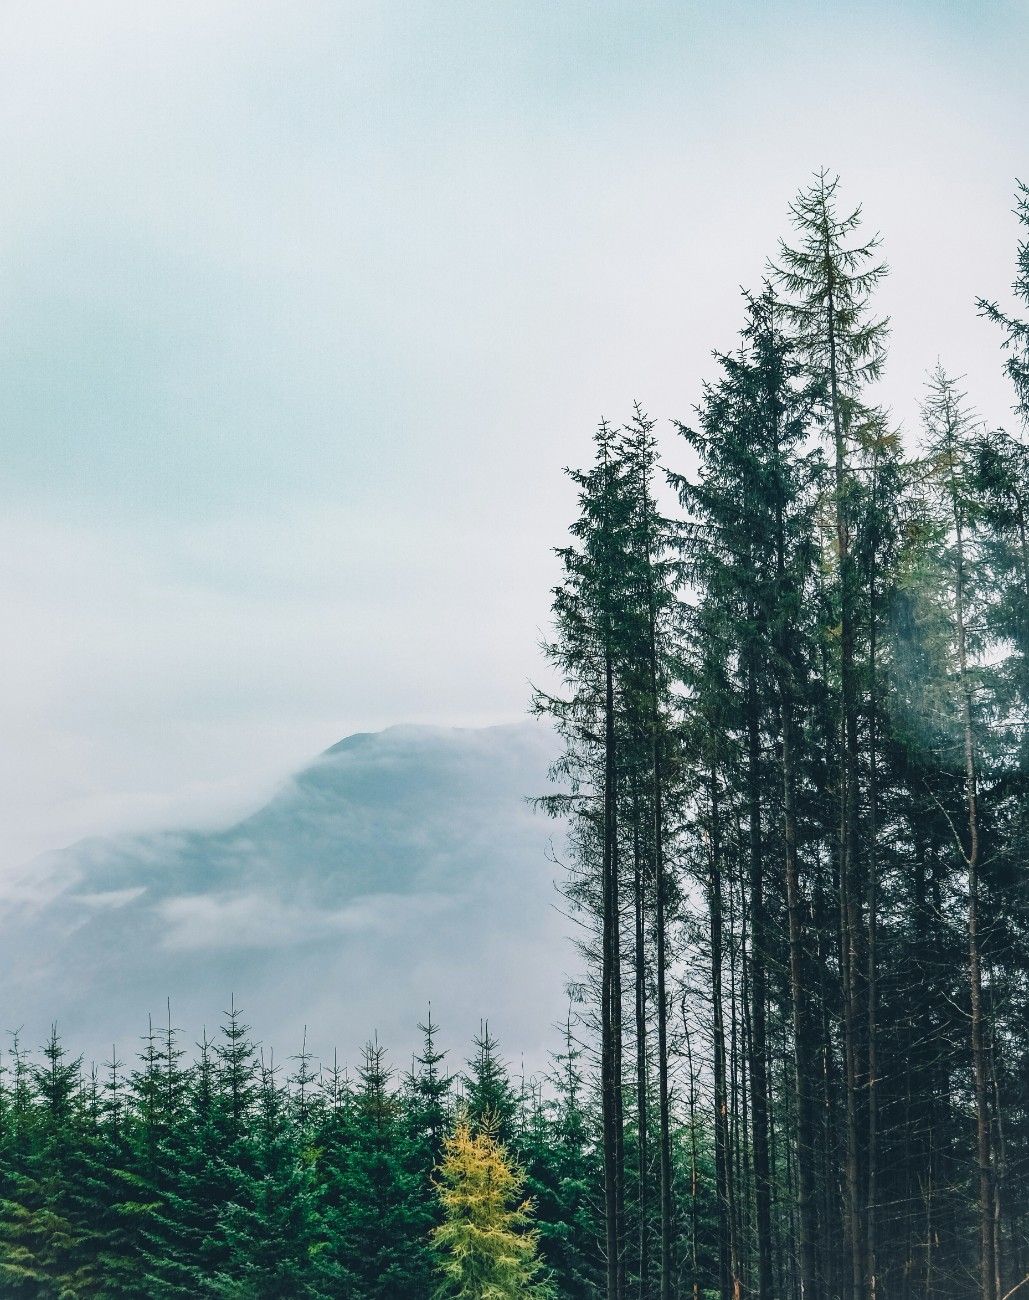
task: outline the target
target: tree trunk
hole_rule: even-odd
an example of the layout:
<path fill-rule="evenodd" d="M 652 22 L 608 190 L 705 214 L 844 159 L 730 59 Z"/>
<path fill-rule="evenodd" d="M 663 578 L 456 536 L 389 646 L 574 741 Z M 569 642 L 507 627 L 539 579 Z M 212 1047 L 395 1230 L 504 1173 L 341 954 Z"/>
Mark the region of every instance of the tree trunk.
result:
<path fill-rule="evenodd" d="M 789 989 L 793 1028 L 793 1065 L 796 1114 L 796 1200 L 800 1300 L 818 1300 L 816 1264 L 817 1221 L 813 1175 L 814 1139 L 814 1114 L 811 1090 L 814 1074 L 810 1040 L 809 1011 L 805 978 L 803 902 L 801 897 L 797 838 L 796 785 L 793 732 L 794 704 L 790 646 L 791 628 L 781 619 L 778 631 L 778 687 L 780 710 L 782 786 L 782 809 L 789 950 Z M 782 500 L 777 503 L 777 583 L 781 599 L 786 589 L 786 544 Z"/>
<path fill-rule="evenodd" d="M 799 1236 L 798 1246 L 801 1300 L 816 1300 L 818 1293 L 815 1259 L 817 1228 L 813 1173 L 814 1137 L 814 1118 L 811 1088 L 814 1072 L 811 1048 L 808 998 L 805 979 L 803 904 L 800 889 L 795 802 L 795 776 L 793 768 L 792 707 L 789 684 L 785 683 L 782 710 L 783 817 L 784 821 L 786 891 L 788 912 L 790 993 L 794 1026 L 794 1075 L 797 1115 L 796 1183 Z"/>
<path fill-rule="evenodd" d="M 698 1264 L 699 1226 L 699 1208 L 698 1204 L 699 1182 L 698 1151 L 696 1125 L 696 1080 L 689 1027 L 686 1009 L 686 995 L 684 995 L 682 1005 L 683 1029 L 689 1076 L 689 1111 L 691 1166 L 690 1180 L 691 1200 L 690 1223 L 691 1259 L 691 1279 L 690 1300 L 700 1300 L 700 1280 Z"/>
<path fill-rule="evenodd" d="M 730 1187 L 731 1171 L 728 1125 L 727 1077 L 722 983 L 723 939 L 720 808 L 716 769 L 712 762 L 710 777 L 710 818 L 709 929 L 713 1019 L 714 1113 L 715 1166 L 718 1221 L 719 1294 L 729 1300 L 732 1294 L 731 1205 Z"/>
<path fill-rule="evenodd" d="M 650 1295 L 650 1237 L 648 1183 L 648 1109 L 646 916 L 646 885 L 643 854 L 639 831 L 639 802 L 637 797 L 634 809 L 633 844 L 634 855 L 635 983 L 636 1080 L 637 1104 L 637 1169 L 639 1226 L 638 1249 L 639 1294 L 641 1300 Z"/>
<path fill-rule="evenodd" d="M 651 762 L 653 814 L 652 836 L 655 900 L 655 944 L 658 1072 L 660 1209 L 660 1278 L 659 1291 L 661 1300 L 672 1300 L 673 1263 L 672 1159 L 668 1040 L 667 955 L 667 876 L 664 858 L 664 828 L 662 750 L 662 730 L 659 689 L 659 657 L 656 589 L 651 531 L 653 510 L 648 483 L 644 477 L 642 506 L 644 524 L 647 594 Z"/>
<path fill-rule="evenodd" d="M 602 991 L 601 1057 L 603 1146 L 604 1150 L 606 1251 L 606 1287 L 608 1300 L 624 1300 L 624 1162 L 621 1075 L 621 1016 L 620 929 L 617 836 L 617 772 L 614 715 L 614 679 L 612 657 L 609 650 L 605 657 L 605 768 L 603 844 Z"/>
<path fill-rule="evenodd" d="M 766 952 L 767 941 L 763 875 L 760 790 L 760 745 L 756 671 L 752 661 L 748 669 L 748 778 L 751 938 L 750 981 L 751 1028 L 750 1039 L 750 1091 L 755 1199 L 757 1260 L 757 1300 L 773 1300 L 773 1276 L 769 1147 L 766 1012 L 767 991 Z"/>
<path fill-rule="evenodd" d="M 848 473 L 845 434 L 837 367 L 835 307 L 831 282 L 827 313 L 827 330 L 829 349 L 829 374 L 835 450 L 835 510 L 840 592 L 841 645 L 840 658 L 842 721 L 840 774 L 841 828 L 839 865 L 846 1119 L 846 1225 L 851 1264 L 851 1285 L 853 1300 L 861 1300 L 865 1275 L 865 1251 L 860 1190 L 860 1148 L 857 1085 L 857 981 L 860 916 L 857 889 L 858 815 L 858 736 L 855 670 L 855 637 L 854 582 L 847 500 Z"/>
<path fill-rule="evenodd" d="M 954 503 L 957 554 L 955 604 L 962 713 L 965 789 L 968 843 L 967 850 L 968 892 L 967 915 L 971 1028 L 979 1183 L 980 1239 L 980 1293 L 983 1300 L 997 1300 L 996 1251 L 994 1220 L 994 1185 L 989 1098 L 989 1077 L 982 989 L 982 967 L 979 904 L 979 876 L 980 852 L 976 754 L 973 727 L 972 692 L 968 674 L 965 617 L 965 566 L 963 524 L 955 492 Z"/>
<path fill-rule="evenodd" d="M 869 581 L 869 805 L 867 895 L 867 1067 L 866 1234 L 867 1300 L 878 1300 L 877 1219 L 878 1173 L 878 1051 L 877 1033 L 878 1005 L 877 937 L 878 917 L 878 817 L 879 813 L 878 752 L 878 665 L 876 559 L 873 551 Z M 873 481 L 873 509 L 879 510 L 877 476 Z"/>

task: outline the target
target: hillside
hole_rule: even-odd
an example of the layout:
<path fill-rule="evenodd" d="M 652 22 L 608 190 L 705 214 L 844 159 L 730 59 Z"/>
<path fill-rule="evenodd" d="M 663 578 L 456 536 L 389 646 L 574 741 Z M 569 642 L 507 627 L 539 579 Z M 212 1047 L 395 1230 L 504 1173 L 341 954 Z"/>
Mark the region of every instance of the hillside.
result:
<path fill-rule="evenodd" d="M 53 1018 L 68 1029 L 70 1045 L 103 1057 L 114 1034 L 122 1057 L 130 1054 L 151 1013 L 162 1022 L 170 995 L 174 1020 L 191 1036 L 214 1024 L 233 994 L 260 1036 L 283 1058 L 298 1049 L 297 1028 L 306 1023 L 314 1050 L 353 1058 L 364 1038 L 376 1031 L 402 1065 L 430 999 L 447 1041 L 464 1045 L 485 1015 L 511 1057 L 541 1062 L 564 1003 L 564 977 L 575 958 L 553 882 L 552 842 L 559 829 L 527 805 L 526 796 L 543 790 L 554 743 L 546 729 L 527 723 L 476 730 L 406 726 L 345 738 L 288 781 L 264 807 L 235 824 L 216 831 L 180 831 L 82 842 L 31 864 L 35 901 L 7 901 L 0 917 L 0 937 L 6 956 L 0 995 L 5 1030 L 22 1024 L 27 1042 L 37 1044 Z"/>

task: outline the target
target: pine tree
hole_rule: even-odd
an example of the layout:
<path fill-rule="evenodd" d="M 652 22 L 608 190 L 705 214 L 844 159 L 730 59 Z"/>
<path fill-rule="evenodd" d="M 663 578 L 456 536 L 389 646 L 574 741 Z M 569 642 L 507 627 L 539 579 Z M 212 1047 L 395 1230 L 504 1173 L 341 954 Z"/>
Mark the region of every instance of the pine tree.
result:
<path fill-rule="evenodd" d="M 3 1269 L 11 1284 L 10 1294 L 51 1294 L 71 1300 L 89 1294 L 96 1284 L 90 1205 L 88 1195 L 88 1130 L 81 1072 L 81 1058 L 70 1058 L 54 1026 L 43 1050 L 43 1063 L 32 1067 L 20 1085 L 25 1090 L 20 1108 L 34 1091 L 35 1109 L 33 1139 L 27 1148 L 10 1228 L 4 1234 L 8 1248 Z"/>
<path fill-rule="evenodd" d="M 669 813 L 682 767 L 673 691 L 679 650 L 679 591 L 678 529 L 657 507 L 655 481 L 658 465 L 654 425 L 637 403 L 619 448 L 633 505 L 624 564 L 630 593 L 623 610 L 630 659 L 637 671 L 622 667 L 622 704 L 629 743 L 630 782 L 638 803 L 645 805 L 645 824 L 634 821 L 633 858 L 639 857 L 640 840 L 649 851 L 649 873 L 634 872 L 633 889 L 637 924 L 646 924 L 648 896 L 653 898 L 653 966 L 656 1008 L 659 1195 L 659 1292 L 663 1300 L 670 1300 L 674 1279 L 672 1126 L 670 1081 L 669 980 L 672 947 L 669 933 L 677 899 L 669 863 L 675 856 L 674 823 Z M 644 1140 L 647 1126 L 645 1045 L 638 1044 L 637 1088 L 639 1093 L 637 1111 L 641 1157 L 639 1185 L 641 1232 L 640 1284 L 645 1294 L 647 1283 Z M 635 949 L 637 998 L 642 997 L 648 972 L 645 945 L 641 940 Z M 637 1021 L 638 1036 L 646 1027 L 642 1010 Z"/>
<path fill-rule="evenodd" d="M 149 1043 L 144 1054 L 144 1069 L 136 1081 L 137 1103 L 150 1117 L 139 1133 L 150 1202 L 145 1206 L 139 1233 L 149 1295 L 162 1300 L 180 1300 L 202 1294 L 224 1260 L 224 1245 L 218 1233 L 219 1218 L 228 1194 L 225 1127 L 218 1099 L 217 1067 L 213 1048 L 205 1033 L 199 1045 L 199 1055 L 192 1070 L 183 1073 L 178 1067 L 179 1056 L 173 1032 L 169 1032 L 167 1053 Z"/>
<path fill-rule="evenodd" d="M 550 1096 L 545 1099 L 537 1087 L 528 1120 L 516 1150 L 525 1167 L 525 1186 L 534 1204 L 540 1255 L 553 1277 L 554 1290 L 565 1300 L 590 1300 L 600 1291 L 603 1281 L 599 1247 L 604 1235 L 603 1223 L 599 1221 L 594 1190 L 601 1182 L 601 1171 L 593 1141 L 595 1119 L 585 1106 L 586 1083 L 582 1067 L 583 1049 L 576 1043 L 571 1013 L 565 1023 L 563 1048 L 554 1054 L 548 1079 Z"/>
<path fill-rule="evenodd" d="M 716 355 L 722 374 L 705 388 L 697 429 L 678 425 L 700 460 L 696 481 L 674 479 L 690 522 L 685 552 L 691 579 L 699 593 L 693 626 L 695 651 L 687 661 L 703 779 L 697 798 L 708 807 L 699 827 L 709 850 L 703 865 L 709 898 L 714 1046 L 716 1169 L 720 1211 L 719 1246 L 722 1288 L 730 1291 L 732 1269 L 730 1164 L 727 1091 L 721 990 L 723 821 L 736 813 L 720 811 L 721 786 L 745 789 L 746 852 L 739 864 L 750 906 L 750 1069 L 758 1296 L 771 1296 L 773 1256 L 767 1013 L 768 967 L 791 968 L 799 1133 L 802 1223 L 813 1195 L 807 1166 L 813 1146 L 810 1091 L 815 1074 L 808 1007 L 807 952 L 796 850 L 796 766 L 794 736 L 801 685 L 811 653 L 811 633 L 801 614 L 815 558 L 812 543 L 814 490 L 822 472 L 821 459 L 803 448 L 820 385 L 806 379 L 798 349 L 785 333 L 782 309 L 769 285 L 759 297 L 745 295 L 747 316 L 737 353 Z M 786 861 L 781 893 L 765 871 L 769 820 L 779 820 Z M 769 900 L 784 896 L 790 905 L 789 961 L 773 939 Z M 771 744 L 778 748 L 779 791 L 771 781 L 765 755 Z"/>
<path fill-rule="evenodd" d="M 146 1207 L 149 1189 L 137 1166 L 132 1135 L 132 1116 L 127 1084 L 116 1049 L 112 1048 L 105 1085 L 99 1091 L 95 1070 L 91 1078 L 89 1111 L 90 1134 L 86 1192 L 94 1225 L 92 1249 L 103 1294 L 109 1297 L 138 1297 L 145 1289 L 139 1250 L 139 1224 Z"/>
<path fill-rule="evenodd" d="M 311 1107 L 309 1148 L 313 1164 L 317 1215 L 320 1226 L 320 1239 L 316 1263 L 323 1291 L 330 1295 L 341 1289 L 345 1295 L 357 1293 L 350 1264 L 348 1229 L 351 1217 L 351 1191 L 348 1172 L 353 1155 L 355 1133 L 354 1104 L 350 1081 L 334 1056 L 332 1065 L 321 1072 Z"/>
<path fill-rule="evenodd" d="M 31 1064 L 16 1032 L 12 1037 L 9 1093 L 5 1090 L 3 1144 L 3 1186 L 0 1195 L 0 1279 L 6 1292 L 15 1300 L 38 1295 L 45 1281 L 42 1257 L 47 1224 L 43 1209 L 38 1172 L 39 1120 L 34 1103 Z"/>

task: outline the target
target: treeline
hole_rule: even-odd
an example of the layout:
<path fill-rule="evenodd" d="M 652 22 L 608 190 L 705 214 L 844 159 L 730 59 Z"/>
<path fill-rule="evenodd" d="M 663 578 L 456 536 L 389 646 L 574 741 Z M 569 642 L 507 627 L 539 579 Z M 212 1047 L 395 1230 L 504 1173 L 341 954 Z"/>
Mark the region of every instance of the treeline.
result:
<path fill-rule="evenodd" d="M 427 1300 L 432 1296 L 586 1298 L 602 1284 L 600 1178 L 589 1093 L 571 1023 L 546 1081 L 513 1080 L 488 1029 L 477 1038 L 466 1070 L 450 1073 L 430 1016 L 421 1050 L 404 1073 L 392 1072 L 382 1045 L 369 1042 L 353 1075 L 301 1053 L 281 1067 L 255 1044 L 237 1009 L 232 1009 L 213 1040 L 204 1039 L 188 1062 L 176 1029 L 150 1030 L 131 1066 L 114 1058 L 99 1070 L 69 1056 L 55 1031 L 40 1053 L 27 1054 L 15 1038 L 0 1071 L 0 1293 L 6 1300 L 102 1297 L 148 1300 L 209 1296 L 367 1300 Z M 713 1185 L 708 1181 L 705 1216 L 713 1211 Z"/>
<path fill-rule="evenodd" d="M 997 327 L 1015 398 L 1012 430 L 986 428 L 951 373 L 938 363 L 927 379 L 919 431 L 905 438 L 873 394 L 887 357 L 888 325 L 875 311 L 875 292 L 887 270 L 857 211 L 840 208 L 837 180 L 821 172 L 791 206 L 792 229 L 755 292 L 744 294 L 737 346 L 718 354 L 694 419 L 678 424 L 673 459 L 692 467 L 685 475 L 661 468 L 653 422 L 638 405 L 624 428 L 601 423 L 590 468 L 572 473 L 580 501 L 553 601 L 554 633 L 546 650 L 564 686 L 535 700 L 566 742 L 554 774 L 562 790 L 541 802 L 573 823 L 568 895 L 581 921 L 588 976 L 582 997 L 596 1037 L 604 1200 L 604 1292 L 609 1299 L 715 1295 L 780 1300 L 997 1300 L 1029 1282 L 1029 518 L 1029 323 L 1029 238 L 1019 244 L 1014 315 L 985 300 L 978 311 Z M 712 1232 L 703 1215 L 699 1153 L 683 1172 L 682 1134 L 696 1135 L 698 1113 L 711 1130 L 716 1200 Z M 1017 214 L 1029 228 L 1029 189 L 1018 187 Z"/>

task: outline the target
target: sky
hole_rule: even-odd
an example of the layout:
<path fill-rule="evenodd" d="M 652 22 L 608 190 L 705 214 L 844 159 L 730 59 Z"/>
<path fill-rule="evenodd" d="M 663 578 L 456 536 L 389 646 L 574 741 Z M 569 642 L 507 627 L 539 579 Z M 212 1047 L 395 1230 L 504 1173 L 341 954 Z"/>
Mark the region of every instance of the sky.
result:
<path fill-rule="evenodd" d="M 575 0 L 222 3 L 8 0 L 0 30 L 0 711 L 0 870 L 85 835 L 216 821 L 255 805 L 279 779 L 346 734 L 406 721 L 478 726 L 522 717 L 539 662 L 555 559 L 575 502 L 561 468 L 585 462 L 597 419 L 625 420 L 636 398 L 659 420 L 669 464 L 683 461 L 668 421 L 689 417 L 716 348 L 730 348 L 740 320 L 739 286 L 756 286 L 787 225 L 787 202 L 818 166 L 840 172 L 843 200 L 861 204 L 893 270 L 878 300 L 893 321 L 891 360 L 880 396 L 913 435 L 924 373 L 941 357 L 991 424 L 1012 418 L 995 335 L 975 314 L 975 295 L 1003 296 L 1013 277 L 1017 227 L 1011 212 L 1015 176 L 1027 177 L 1029 5 L 1024 0 L 661 4 Z"/>

